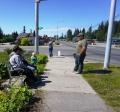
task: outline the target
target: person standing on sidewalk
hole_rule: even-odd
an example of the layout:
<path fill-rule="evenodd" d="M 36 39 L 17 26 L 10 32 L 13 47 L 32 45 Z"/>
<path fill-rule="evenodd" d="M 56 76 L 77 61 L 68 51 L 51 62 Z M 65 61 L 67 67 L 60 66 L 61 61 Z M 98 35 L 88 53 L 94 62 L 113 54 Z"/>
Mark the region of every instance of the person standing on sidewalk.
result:
<path fill-rule="evenodd" d="M 75 71 L 79 73 L 77 74 L 81 74 L 83 71 L 84 64 L 84 60 L 86 55 L 87 45 L 87 40 L 85 38 L 83 33 L 79 33 L 77 36 L 78 42 L 76 48 L 75 62 L 74 72 Z"/>
<path fill-rule="evenodd" d="M 49 42 L 49 56 L 52 57 L 53 55 L 53 42 L 52 38 Z"/>

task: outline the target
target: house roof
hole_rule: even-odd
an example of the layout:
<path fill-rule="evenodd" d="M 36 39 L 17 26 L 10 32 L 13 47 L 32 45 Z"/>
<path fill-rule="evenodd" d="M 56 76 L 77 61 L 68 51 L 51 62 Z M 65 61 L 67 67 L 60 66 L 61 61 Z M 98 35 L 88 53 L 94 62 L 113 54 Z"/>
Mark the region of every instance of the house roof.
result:
<path fill-rule="evenodd" d="M 34 37 L 33 34 L 34 33 L 20 33 L 17 38 L 18 39 L 20 39 L 22 37 L 26 37 L 31 38 L 29 37 Z"/>

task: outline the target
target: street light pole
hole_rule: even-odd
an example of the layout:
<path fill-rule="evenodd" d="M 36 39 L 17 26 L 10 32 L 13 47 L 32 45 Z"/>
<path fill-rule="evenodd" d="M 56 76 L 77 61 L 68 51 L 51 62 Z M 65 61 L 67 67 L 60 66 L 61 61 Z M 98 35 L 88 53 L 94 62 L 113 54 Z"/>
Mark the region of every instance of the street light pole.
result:
<path fill-rule="evenodd" d="M 110 11 L 109 24 L 108 29 L 107 40 L 105 54 L 104 65 L 104 69 L 107 69 L 109 66 L 110 61 L 111 49 L 112 36 L 113 24 L 115 16 L 116 2 L 116 0 L 111 0 L 111 7 Z"/>
<path fill-rule="evenodd" d="M 57 41 L 58 39 L 58 22 L 57 24 Z"/>
<path fill-rule="evenodd" d="M 39 33 L 39 6 L 40 0 L 35 0 L 35 53 L 39 53 L 39 43 L 38 39 Z"/>

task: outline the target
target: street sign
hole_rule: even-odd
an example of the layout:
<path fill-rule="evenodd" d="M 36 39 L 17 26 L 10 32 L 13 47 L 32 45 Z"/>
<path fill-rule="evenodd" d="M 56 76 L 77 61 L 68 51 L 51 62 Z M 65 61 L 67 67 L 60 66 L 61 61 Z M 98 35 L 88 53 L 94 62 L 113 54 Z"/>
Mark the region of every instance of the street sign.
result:
<path fill-rule="evenodd" d="M 42 30 L 43 28 L 44 27 L 39 27 L 39 30 Z"/>

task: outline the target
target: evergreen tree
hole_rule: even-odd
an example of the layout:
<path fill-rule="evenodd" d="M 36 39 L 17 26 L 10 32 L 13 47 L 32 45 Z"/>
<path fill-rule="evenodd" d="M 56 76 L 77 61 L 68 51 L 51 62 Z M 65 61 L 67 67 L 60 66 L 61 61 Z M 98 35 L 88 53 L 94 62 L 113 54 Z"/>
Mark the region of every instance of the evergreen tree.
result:
<path fill-rule="evenodd" d="M 100 41 L 105 41 L 106 37 L 105 26 L 103 22 L 102 21 L 100 25 L 99 23 L 98 29 L 96 35 L 97 40 Z"/>
<path fill-rule="evenodd" d="M 86 34 L 87 38 L 92 39 L 93 38 L 92 35 L 92 28 L 91 25 L 88 29 L 87 33 Z"/>
<path fill-rule="evenodd" d="M 120 38 L 120 21 L 119 19 L 118 24 L 117 34 Z"/>
<path fill-rule="evenodd" d="M 62 36 L 61 34 L 60 39 L 63 39 L 64 37 L 62 32 Z"/>
<path fill-rule="evenodd" d="M 34 29 L 33 35 L 35 38 L 35 31 Z"/>
<path fill-rule="evenodd" d="M 76 37 L 79 33 L 79 29 L 75 29 L 73 36 Z"/>
<path fill-rule="evenodd" d="M 27 27 L 23 26 L 23 33 L 26 33 L 26 28 Z"/>
<path fill-rule="evenodd" d="M 3 32 L 1 28 L 0 29 L 0 40 L 4 39 L 3 38 Z"/>
<path fill-rule="evenodd" d="M 84 34 L 86 33 L 85 28 L 83 28 L 81 32 Z"/>
<path fill-rule="evenodd" d="M 67 32 L 67 39 L 68 41 L 72 41 L 73 37 L 72 34 L 72 30 L 70 28 Z"/>
<path fill-rule="evenodd" d="M 80 28 L 79 33 L 83 33 L 82 32 Z"/>
<path fill-rule="evenodd" d="M 13 40 L 16 41 L 16 40 L 18 36 L 17 30 L 16 32 L 13 32 L 12 35 Z"/>

